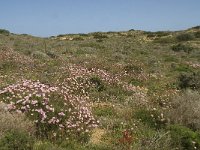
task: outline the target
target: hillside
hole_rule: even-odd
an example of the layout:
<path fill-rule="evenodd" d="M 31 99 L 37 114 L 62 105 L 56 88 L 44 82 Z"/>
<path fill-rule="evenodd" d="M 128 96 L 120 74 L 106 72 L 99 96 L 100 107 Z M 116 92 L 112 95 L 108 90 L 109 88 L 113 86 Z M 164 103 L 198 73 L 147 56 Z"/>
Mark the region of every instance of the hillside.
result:
<path fill-rule="evenodd" d="M 124 32 L 98 32 L 86 34 L 70 34 L 54 36 L 47 38 L 42 38 L 24 34 L 20 35 L 14 34 L 6 30 L 0 30 L 0 118 L 0 149 L 5 148 L 9 149 L 9 146 L 20 146 L 24 149 L 44 150 L 63 150 L 67 149 L 72 150 L 86 149 L 103 150 L 123 150 L 127 149 L 142 150 L 200 149 L 200 52 L 200 27 L 198 26 L 182 31 L 169 31 L 149 32 L 145 31 L 131 30 Z M 17 144 L 13 141 L 19 139 Z"/>

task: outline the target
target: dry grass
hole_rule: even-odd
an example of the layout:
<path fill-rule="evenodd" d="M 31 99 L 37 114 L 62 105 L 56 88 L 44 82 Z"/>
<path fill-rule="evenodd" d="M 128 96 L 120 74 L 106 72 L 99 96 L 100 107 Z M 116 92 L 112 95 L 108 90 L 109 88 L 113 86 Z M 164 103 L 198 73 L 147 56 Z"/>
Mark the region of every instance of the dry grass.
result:
<path fill-rule="evenodd" d="M 104 129 L 102 129 L 96 128 L 95 130 L 94 128 L 92 135 L 91 136 L 90 143 L 94 144 L 98 144 L 96 145 L 101 144 L 102 141 L 101 140 L 102 136 L 106 133 Z"/>

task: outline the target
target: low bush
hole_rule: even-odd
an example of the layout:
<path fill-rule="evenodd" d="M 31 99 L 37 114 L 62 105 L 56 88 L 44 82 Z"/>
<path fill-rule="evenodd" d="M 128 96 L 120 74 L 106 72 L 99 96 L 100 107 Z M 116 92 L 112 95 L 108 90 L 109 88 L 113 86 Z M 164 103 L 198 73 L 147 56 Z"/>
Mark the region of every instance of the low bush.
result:
<path fill-rule="evenodd" d="M 128 66 L 127 64 L 124 68 L 125 72 L 128 73 L 140 73 L 144 70 L 139 66 L 130 64 Z"/>
<path fill-rule="evenodd" d="M 31 52 L 33 53 L 31 54 L 33 58 L 38 59 L 46 59 L 50 57 L 45 53 L 40 51 L 33 51 L 35 52 Z"/>
<path fill-rule="evenodd" d="M 58 56 L 55 52 L 51 51 L 47 51 L 46 53 L 49 57 L 53 59 L 58 58 Z"/>
<path fill-rule="evenodd" d="M 27 119 L 25 115 L 21 113 L 9 113 L 7 109 L 8 105 L 4 104 L 5 103 L 0 103 L 0 137 L 5 136 L 3 135 L 10 131 L 15 130 L 30 133 L 28 134 L 33 134 L 35 133 L 35 129 L 34 122 L 31 121 Z"/>
<path fill-rule="evenodd" d="M 56 37 L 65 37 L 67 35 L 65 34 L 61 34 Z"/>
<path fill-rule="evenodd" d="M 188 74 L 192 72 L 192 68 L 188 65 L 182 64 L 176 65 L 178 64 L 174 65 L 172 68 L 174 72 L 175 71 L 182 73 L 178 78 L 180 79 L 180 77 L 184 72 L 184 74 Z"/>
<path fill-rule="evenodd" d="M 176 147 L 178 149 L 188 150 L 192 150 L 199 149 L 200 147 L 200 134 L 197 132 L 195 132 L 188 128 L 183 126 L 177 125 L 173 125 L 169 127 L 170 132 L 171 136 L 172 142 L 173 147 Z"/>
<path fill-rule="evenodd" d="M 94 77 L 96 76 L 90 78 L 90 82 L 94 85 L 98 92 L 99 91 L 100 92 L 106 89 L 104 84 L 102 80 L 98 77 Z"/>
<path fill-rule="evenodd" d="M 179 44 L 174 45 L 171 47 L 173 51 L 178 52 L 183 51 L 189 53 L 194 49 L 194 48 L 188 45 L 182 44 L 179 43 Z"/>
<path fill-rule="evenodd" d="M 170 110 L 168 111 L 166 115 L 168 116 L 170 122 L 183 125 L 193 129 L 194 130 L 200 129 L 200 117 L 199 119 L 200 113 L 200 95 L 199 93 L 195 91 L 188 90 L 183 93 L 179 95 L 174 97 L 172 100 L 172 106 Z"/>
<path fill-rule="evenodd" d="M 100 40 L 104 39 L 109 37 L 108 36 L 103 34 L 104 33 L 97 32 L 95 33 L 93 33 L 93 37 L 96 39 Z"/>
<path fill-rule="evenodd" d="M 171 150 L 172 148 L 172 144 L 170 135 L 169 131 L 164 131 L 160 130 L 158 131 L 150 131 L 154 133 L 147 133 L 148 131 L 143 135 L 144 137 L 140 140 L 139 145 L 137 148 L 134 149 L 141 150 Z"/>
<path fill-rule="evenodd" d="M 26 133 L 18 130 L 14 130 L 12 131 L 11 131 L 4 135 L 0 140 L 0 149 L 3 150 L 31 150 L 33 149 L 34 139 Z"/>
<path fill-rule="evenodd" d="M 200 31 L 196 32 L 195 31 L 195 36 L 196 38 L 200 38 Z"/>
<path fill-rule="evenodd" d="M 200 29 L 200 26 L 194 26 L 196 27 L 192 27 L 192 29 L 198 29 L 196 30 Z"/>
<path fill-rule="evenodd" d="M 178 35 L 177 34 L 176 39 L 181 42 L 182 41 L 189 41 L 194 39 L 194 38 L 193 34 L 187 33 L 182 33 Z"/>
<path fill-rule="evenodd" d="M 81 145 L 82 144 L 75 140 L 66 140 L 64 141 L 60 144 L 60 148 L 61 147 L 65 150 L 84 150 L 83 146 Z"/>
<path fill-rule="evenodd" d="M 178 62 L 178 58 L 172 55 L 165 55 L 164 57 L 164 61 L 167 62 Z"/>
<path fill-rule="evenodd" d="M 178 85 L 180 89 L 185 89 L 189 88 L 194 90 L 196 89 L 200 89 L 200 72 L 195 73 L 193 72 L 186 72 L 188 73 L 183 73 L 179 75 L 178 80 Z"/>
<path fill-rule="evenodd" d="M 164 127 L 165 123 L 163 120 L 162 122 L 159 112 L 155 111 L 151 111 L 144 109 L 142 109 L 135 112 L 135 117 L 145 124 L 152 128 L 160 129 L 160 128 Z"/>
<path fill-rule="evenodd" d="M 135 86 L 142 86 L 143 85 L 143 81 L 141 81 L 137 79 L 134 79 L 134 78 L 130 80 L 129 83 L 130 84 L 134 85 Z"/>
<path fill-rule="evenodd" d="M 116 113 L 114 109 L 112 108 L 114 107 L 103 107 L 95 109 L 94 113 L 95 115 L 100 117 L 103 116 L 105 117 L 112 116 L 116 115 Z"/>
<path fill-rule="evenodd" d="M 174 43 L 175 42 L 175 38 L 173 37 L 158 37 L 156 38 L 155 38 L 154 42 L 156 43 L 165 44 Z"/>
<path fill-rule="evenodd" d="M 11 60 L 7 60 L 9 61 L 5 61 L 1 62 L 0 60 L 0 70 L 5 70 L 3 71 L 12 70 L 18 68 L 18 65 L 17 67 L 18 64 L 15 64 L 17 63 Z"/>
<path fill-rule="evenodd" d="M 9 31 L 4 29 L 0 29 L 0 34 L 7 35 L 11 34 L 10 33 Z"/>
<path fill-rule="evenodd" d="M 85 39 L 82 37 L 75 37 L 74 36 L 73 41 L 83 41 Z"/>
<path fill-rule="evenodd" d="M 45 142 L 39 141 L 35 143 L 34 142 L 33 149 L 34 150 L 65 150 L 49 142 Z"/>

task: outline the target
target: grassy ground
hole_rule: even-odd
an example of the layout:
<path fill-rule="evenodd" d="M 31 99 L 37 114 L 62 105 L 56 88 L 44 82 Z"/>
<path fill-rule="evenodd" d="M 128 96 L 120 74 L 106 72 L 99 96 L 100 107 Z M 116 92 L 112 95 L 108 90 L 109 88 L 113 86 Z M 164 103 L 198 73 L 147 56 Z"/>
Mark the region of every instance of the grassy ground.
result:
<path fill-rule="evenodd" d="M 61 35 L 53 37 L 45 38 L 34 37 L 29 35 L 18 35 L 1 31 L 0 36 L 0 96 L 2 116 L 0 120 L 0 147 L 6 149 L 32 149 L 36 150 L 65 149 L 92 149 L 96 150 L 117 149 L 151 150 L 192 149 L 200 149 L 200 93 L 200 36 L 199 38 L 200 29 L 196 27 L 184 31 L 170 32 L 154 32 L 136 31 L 97 33 L 70 35 Z M 15 126 L 16 119 L 15 114 L 23 125 Z M 18 142 L 13 142 L 18 138 Z M 59 120 L 54 122 L 55 118 Z"/>

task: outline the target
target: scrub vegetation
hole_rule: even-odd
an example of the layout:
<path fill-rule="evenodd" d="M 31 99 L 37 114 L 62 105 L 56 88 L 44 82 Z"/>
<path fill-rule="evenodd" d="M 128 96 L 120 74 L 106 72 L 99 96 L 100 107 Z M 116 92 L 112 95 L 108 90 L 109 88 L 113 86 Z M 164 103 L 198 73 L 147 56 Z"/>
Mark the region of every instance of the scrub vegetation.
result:
<path fill-rule="evenodd" d="M 200 149 L 200 35 L 200 29 L 198 26 L 182 31 L 168 31 L 150 32 L 134 30 L 133 29 L 125 32 L 98 32 L 86 34 L 71 34 L 54 36 L 47 38 L 42 38 L 24 34 L 20 35 L 11 33 L 3 29 L 0 30 L 0 149 L 7 150 L 102 150 L 193 150 Z"/>

